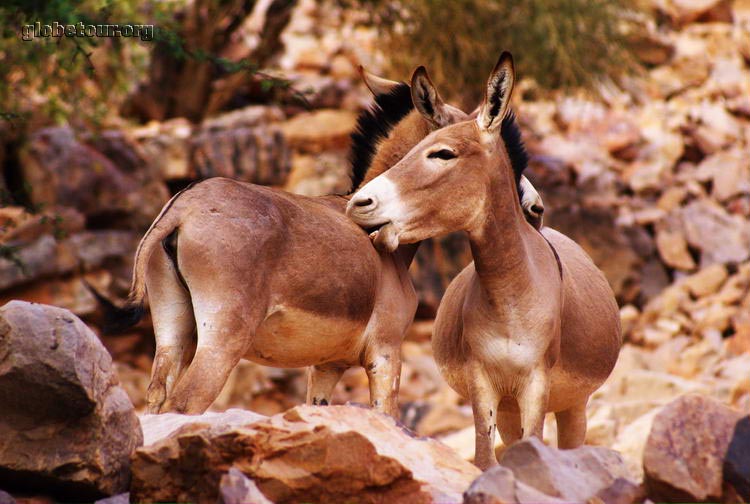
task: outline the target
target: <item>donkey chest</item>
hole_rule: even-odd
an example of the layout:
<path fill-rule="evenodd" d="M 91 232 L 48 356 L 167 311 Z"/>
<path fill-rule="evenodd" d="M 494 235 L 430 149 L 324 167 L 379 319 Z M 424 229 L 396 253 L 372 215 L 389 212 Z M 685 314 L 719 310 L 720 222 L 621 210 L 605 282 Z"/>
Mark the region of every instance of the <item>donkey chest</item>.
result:
<path fill-rule="evenodd" d="M 525 374 L 541 365 L 547 364 L 551 365 L 556 359 L 556 351 L 559 341 L 559 326 L 552 315 L 540 313 L 535 317 L 526 316 L 530 312 L 523 310 L 512 310 L 499 314 L 491 310 L 473 310 L 464 312 L 463 336 L 471 349 L 472 357 L 481 362 L 489 370 L 499 373 L 511 375 Z"/>

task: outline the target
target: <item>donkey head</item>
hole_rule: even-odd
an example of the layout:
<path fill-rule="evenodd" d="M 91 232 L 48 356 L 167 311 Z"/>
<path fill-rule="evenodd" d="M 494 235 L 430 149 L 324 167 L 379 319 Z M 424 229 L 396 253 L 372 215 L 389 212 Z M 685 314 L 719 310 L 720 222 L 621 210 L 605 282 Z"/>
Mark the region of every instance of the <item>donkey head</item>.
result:
<path fill-rule="evenodd" d="M 484 210 L 490 201 L 491 190 L 501 184 L 517 185 L 520 172 L 515 174 L 505 143 L 499 133 L 508 112 L 515 76 L 511 54 L 505 52 L 500 57 L 488 80 L 485 97 L 475 120 L 469 120 L 448 126 L 431 133 L 419 143 L 394 166 L 365 185 L 353 195 L 347 206 L 347 215 L 362 227 L 375 228 L 371 235 L 376 246 L 389 251 L 395 250 L 399 243 L 412 243 L 453 231 L 478 229 L 483 223 Z"/>
<path fill-rule="evenodd" d="M 401 82 L 390 81 L 367 72 L 360 66 L 360 74 L 364 82 L 375 98 L 376 109 L 364 112 L 359 118 L 357 130 L 353 136 L 352 164 L 354 189 L 385 172 L 431 132 L 447 125 L 467 120 L 469 116 L 457 108 L 443 102 L 423 66 L 416 69 L 411 80 L 411 86 Z"/>

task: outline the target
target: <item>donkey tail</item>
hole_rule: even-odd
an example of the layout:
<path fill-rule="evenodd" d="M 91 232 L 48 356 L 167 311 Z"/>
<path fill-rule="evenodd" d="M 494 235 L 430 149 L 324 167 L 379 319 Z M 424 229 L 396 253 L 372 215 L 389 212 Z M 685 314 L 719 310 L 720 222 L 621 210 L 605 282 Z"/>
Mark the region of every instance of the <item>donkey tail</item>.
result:
<path fill-rule="evenodd" d="M 120 308 L 87 283 L 84 282 L 96 299 L 104 314 L 103 330 L 105 334 L 114 334 L 123 332 L 138 323 L 145 316 L 146 274 L 147 266 L 153 252 L 180 224 L 180 212 L 171 210 L 176 199 L 186 190 L 184 189 L 171 198 L 154 221 L 141 240 L 135 253 L 133 274 L 130 291 L 126 303 Z"/>

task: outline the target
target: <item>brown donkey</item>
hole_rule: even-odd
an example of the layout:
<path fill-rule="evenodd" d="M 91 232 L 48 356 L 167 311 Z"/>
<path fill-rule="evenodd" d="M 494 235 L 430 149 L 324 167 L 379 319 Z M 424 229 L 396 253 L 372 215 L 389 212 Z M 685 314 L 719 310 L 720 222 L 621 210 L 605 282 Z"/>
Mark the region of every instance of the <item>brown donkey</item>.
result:
<path fill-rule="evenodd" d="M 438 311 L 433 338 L 434 355 L 446 380 L 457 392 L 471 400 L 476 430 L 475 464 L 484 469 L 496 463 L 493 447 L 495 425 L 506 443 L 533 435 L 541 437 L 545 412 L 555 412 L 558 425 L 558 445 L 563 448 L 577 447 L 584 442 L 586 426 L 585 410 L 589 395 L 603 383 L 614 366 L 622 342 L 617 304 L 605 278 L 578 244 L 548 227 L 539 232 L 527 223 L 517 203 L 517 182 L 526 163 L 524 148 L 508 106 L 515 78 L 511 55 L 504 53 L 490 76 L 484 100 L 476 120 L 456 124 L 431 133 L 392 168 L 360 189 L 350 200 L 346 213 L 362 226 L 376 228 L 381 241 L 392 250 L 400 244 L 415 242 L 459 229 L 468 232 L 474 261 L 451 282 Z"/>
<path fill-rule="evenodd" d="M 312 198 L 222 178 L 208 179 L 177 194 L 167 203 L 142 240 L 136 253 L 132 287 L 127 307 L 118 311 L 123 326 L 135 323 L 143 312 L 144 298 L 148 292 L 156 340 L 156 352 L 148 394 L 148 411 L 202 412 L 215 400 L 233 367 L 243 358 L 274 367 L 309 367 L 307 401 L 313 404 L 328 404 L 333 387 L 347 368 L 362 364 L 368 373 L 372 407 L 396 415 L 400 367 L 400 344 L 416 310 L 416 296 L 407 271 L 416 247 L 409 246 L 390 252 L 376 252 L 366 234 L 343 214 L 347 198 L 338 196 Z M 358 130 L 353 136 L 354 186 L 390 167 L 432 130 L 467 118 L 466 114 L 442 102 L 423 70 L 414 74 L 413 87 L 362 74 L 375 96 L 376 107 L 360 116 Z M 539 217 L 541 201 L 529 186 L 524 202 L 534 219 Z"/>

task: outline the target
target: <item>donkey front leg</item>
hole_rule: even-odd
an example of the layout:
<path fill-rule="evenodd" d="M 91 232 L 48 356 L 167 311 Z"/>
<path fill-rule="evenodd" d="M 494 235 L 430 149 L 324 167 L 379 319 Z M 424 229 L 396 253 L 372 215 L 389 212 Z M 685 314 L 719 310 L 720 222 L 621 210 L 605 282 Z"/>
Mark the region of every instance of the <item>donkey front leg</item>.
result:
<path fill-rule="evenodd" d="M 397 419 L 399 418 L 398 395 L 400 380 L 401 365 L 400 346 L 381 348 L 375 348 L 367 352 L 365 363 L 365 368 L 369 381 L 371 407 L 376 410 L 387 414 Z"/>
<path fill-rule="evenodd" d="M 472 363 L 466 367 L 466 375 L 474 419 L 475 427 L 475 451 L 474 464 L 484 470 L 497 464 L 494 448 L 498 399 L 498 395 L 482 366 L 477 363 Z"/>
<path fill-rule="evenodd" d="M 522 438 L 525 439 L 531 436 L 536 436 L 541 440 L 543 437 L 543 430 L 544 420 L 547 409 L 549 390 L 549 375 L 547 369 L 540 365 L 529 374 L 523 387 L 519 392 L 517 399 L 520 411 L 522 432 Z"/>
<path fill-rule="evenodd" d="M 331 401 L 331 396 L 334 388 L 347 368 L 346 366 L 332 364 L 316 365 L 308 367 L 308 371 L 307 404 L 318 405 L 329 405 Z"/>

